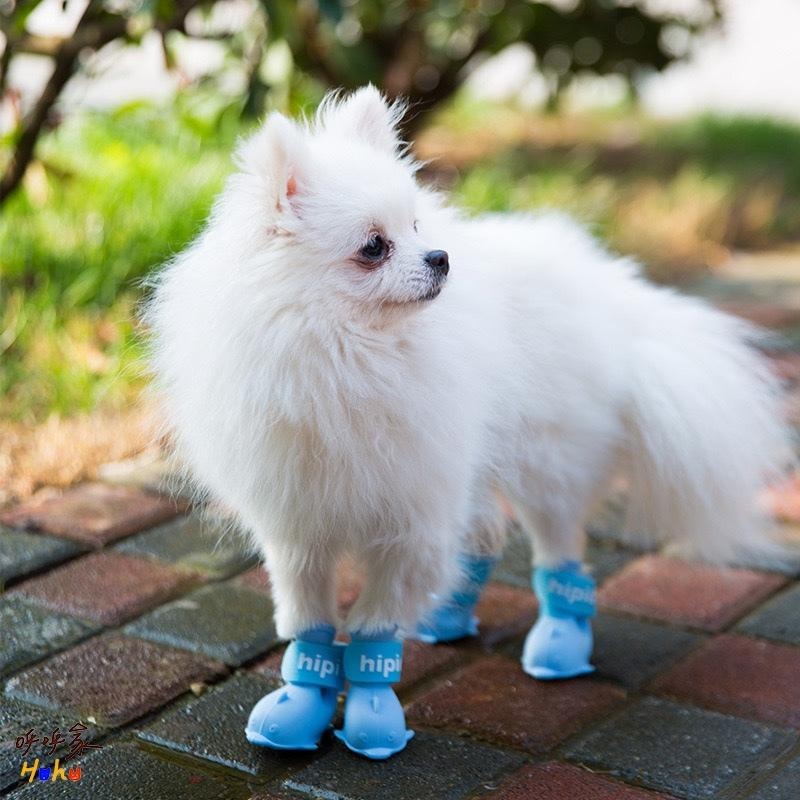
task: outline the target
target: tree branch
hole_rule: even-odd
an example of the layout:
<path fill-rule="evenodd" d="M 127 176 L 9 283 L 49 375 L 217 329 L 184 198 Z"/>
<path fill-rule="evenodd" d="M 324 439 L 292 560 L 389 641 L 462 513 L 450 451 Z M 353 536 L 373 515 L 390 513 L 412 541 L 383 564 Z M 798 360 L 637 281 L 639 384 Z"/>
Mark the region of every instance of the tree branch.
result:
<path fill-rule="evenodd" d="M 57 44 L 53 53 L 54 69 L 35 105 L 22 124 L 11 159 L 0 181 L 0 207 L 20 184 L 27 168 L 33 158 L 36 144 L 51 111 L 63 89 L 75 72 L 81 51 L 88 49 L 96 51 L 112 41 L 127 34 L 127 17 L 110 14 L 94 3 L 90 2 L 80 20 L 73 35 Z M 173 17 L 160 22 L 156 27 L 163 32 L 170 29 L 181 29 L 190 10 L 199 4 L 200 0 L 181 0 Z M 12 46 L 9 39 L 6 47 Z"/>

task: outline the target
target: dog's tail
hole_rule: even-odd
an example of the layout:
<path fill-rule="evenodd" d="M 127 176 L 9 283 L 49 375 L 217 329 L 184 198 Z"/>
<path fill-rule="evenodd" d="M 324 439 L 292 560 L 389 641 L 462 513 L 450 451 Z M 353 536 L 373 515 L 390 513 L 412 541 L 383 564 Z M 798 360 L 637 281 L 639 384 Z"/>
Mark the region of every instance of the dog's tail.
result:
<path fill-rule="evenodd" d="M 771 536 L 766 512 L 759 507 L 758 497 L 765 484 L 783 474 L 791 458 L 787 425 L 783 422 L 780 385 L 766 360 L 753 346 L 763 334 L 751 325 L 715 310 L 699 302 L 658 289 L 659 301 L 638 309 L 647 313 L 643 337 L 635 337 L 633 361 L 634 386 L 628 420 L 631 436 L 627 453 L 630 471 L 629 532 L 673 542 L 680 553 L 716 562 L 734 562 L 754 559 L 766 566 L 779 564 L 785 556 L 784 548 Z"/>

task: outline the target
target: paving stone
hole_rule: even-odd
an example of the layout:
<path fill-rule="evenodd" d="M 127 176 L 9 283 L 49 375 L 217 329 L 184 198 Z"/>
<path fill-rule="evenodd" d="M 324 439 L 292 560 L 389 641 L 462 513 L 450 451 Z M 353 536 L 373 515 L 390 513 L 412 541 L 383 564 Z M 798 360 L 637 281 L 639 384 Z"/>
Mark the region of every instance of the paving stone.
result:
<path fill-rule="evenodd" d="M 246 786 L 237 782 L 225 783 L 172 761 L 164 760 L 128 742 L 103 747 L 81 762 L 82 774 L 80 780 L 75 782 L 33 782 L 14 795 L 14 800 L 67 800 L 166 800 L 247 800 L 252 795 Z"/>
<path fill-rule="evenodd" d="M 769 564 L 770 556 L 763 554 L 743 554 L 735 561 L 730 563 L 729 566 L 742 567 L 757 570 L 766 570 L 784 575 L 791 579 L 800 577 L 800 525 L 787 523 L 777 523 L 773 530 L 776 539 L 784 545 L 786 550 L 785 556 L 777 563 L 773 560 Z M 800 416 L 798 422 L 798 427 L 794 432 L 796 452 L 800 453 Z M 798 411 L 800 414 L 800 402 L 798 402 Z"/>
<path fill-rule="evenodd" d="M 791 588 L 779 594 L 754 611 L 739 624 L 738 630 L 766 638 L 793 644 L 800 645 L 800 584 L 796 584 Z"/>
<path fill-rule="evenodd" d="M 713 797 L 724 788 L 746 779 L 767 760 L 791 746 L 796 739 L 794 734 L 764 724 L 727 716 L 716 712 L 683 706 L 668 700 L 646 697 L 612 717 L 602 721 L 569 745 L 566 752 L 570 759 L 620 778 L 633 781 L 692 800 Z"/>
<path fill-rule="evenodd" d="M 407 639 L 404 643 L 402 676 L 399 683 L 394 687 L 398 692 L 402 692 L 450 667 L 455 666 L 463 657 L 463 651 L 456 647 L 444 644 L 432 645 Z"/>
<path fill-rule="evenodd" d="M 800 695 L 797 690 L 800 673 L 800 648 L 734 635 L 721 635 L 711 640 L 654 682 L 653 687 L 658 692 L 698 705 L 726 712 L 787 726 L 800 727 Z"/>
<path fill-rule="evenodd" d="M 777 574 L 737 568 L 720 568 L 657 555 L 646 555 L 632 562 L 603 586 L 599 593 L 600 605 L 676 624 L 683 624 L 712 632 L 720 630 L 782 586 L 788 579 Z"/>
<path fill-rule="evenodd" d="M 7 675 L 45 656 L 63 649 L 88 636 L 98 629 L 95 625 L 36 607 L 18 598 L 5 595 L 0 601 L 0 631 L 2 631 L 2 643 L 0 647 L 0 675 Z"/>
<path fill-rule="evenodd" d="M 404 750 L 387 761 L 375 762 L 355 755 L 344 747 L 334 747 L 325 755 L 283 782 L 284 788 L 315 798 L 330 800 L 427 800 L 460 800 L 495 782 L 500 774 L 521 764 L 522 758 L 516 754 L 506 752 L 463 739 L 447 737 L 419 731 Z"/>
<path fill-rule="evenodd" d="M 773 772 L 754 792 L 748 792 L 746 800 L 794 800 L 800 796 L 800 757 L 796 757 L 787 764 Z"/>
<path fill-rule="evenodd" d="M 49 708 L 62 708 L 64 712 L 94 719 L 102 727 L 115 727 L 124 724 L 168 702 L 189 689 L 190 684 L 213 679 L 225 672 L 225 666 L 213 660 L 152 643 L 115 634 L 95 638 L 27 670 L 11 679 L 6 686 L 6 693 L 15 698 Z"/>
<path fill-rule="evenodd" d="M 204 574 L 213 579 L 226 578 L 241 572 L 256 563 L 257 559 L 253 553 L 248 552 L 245 538 L 234 530 L 228 530 L 195 514 L 179 519 L 132 537 L 116 546 L 116 550 L 137 555 L 148 556 Z"/>
<path fill-rule="evenodd" d="M 271 650 L 266 656 L 258 660 L 248 667 L 251 671 L 261 675 L 268 679 L 277 680 L 281 680 L 281 667 L 283 655 L 285 651 L 285 645 L 279 645 Z"/>
<path fill-rule="evenodd" d="M 250 796 L 249 800 L 286 800 L 289 796 L 285 794 L 280 794 L 263 790 L 259 790 Z M 292 798 L 297 797 L 293 793 Z"/>
<path fill-rule="evenodd" d="M 170 711 L 142 729 L 138 734 L 141 739 L 256 776 L 274 778 L 286 776 L 288 768 L 305 764 L 309 757 L 297 756 L 293 757 L 249 744 L 243 733 L 251 709 L 261 697 L 280 685 L 280 681 L 270 680 L 251 674 L 241 674 L 234 677 L 181 707 Z"/>
<path fill-rule="evenodd" d="M 601 613 L 593 620 L 595 643 L 591 662 L 597 667 L 598 675 L 619 681 L 628 688 L 637 688 L 660 672 L 666 669 L 680 657 L 704 640 L 702 636 L 680 629 L 635 619 L 626 616 Z"/>
<path fill-rule="evenodd" d="M 638 551 L 624 547 L 615 541 L 590 537 L 587 542 L 586 561 L 594 578 L 598 585 L 602 585 L 605 581 L 642 554 Z"/>
<path fill-rule="evenodd" d="M 158 608 L 127 626 L 124 632 L 207 655 L 231 665 L 239 665 L 270 649 L 278 642 L 273 623 L 273 607 L 268 597 L 231 582 L 206 586 L 170 603 Z"/>
<path fill-rule="evenodd" d="M 80 552 L 80 548 L 72 542 L 40 534 L 32 534 L 0 527 L 0 591 L 5 582 L 61 562 Z"/>
<path fill-rule="evenodd" d="M 671 800 L 666 795 L 636 788 L 569 764 L 550 762 L 545 764 L 527 765 L 509 778 L 498 790 L 488 795 L 494 800 L 574 800 Z"/>
<path fill-rule="evenodd" d="M 40 576 L 28 580 L 13 589 L 10 596 L 18 596 L 54 611 L 79 617 L 107 626 L 115 626 L 138 615 L 189 587 L 195 580 L 191 573 L 160 564 L 151 560 L 115 552 L 103 551 L 90 554 Z"/>
<path fill-rule="evenodd" d="M 517 528 L 512 528 L 509 534 L 508 540 L 502 556 L 492 571 L 492 580 L 529 590 L 531 586 L 532 554 L 530 545 L 525 535 Z"/>
<path fill-rule="evenodd" d="M 518 663 L 500 656 L 484 657 L 436 686 L 413 702 L 408 709 L 409 719 L 423 725 L 466 731 L 480 738 L 537 753 L 545 752 L 623 700 L 626 695 L 620 689 L 590 678 L 559 682 L 543 682 L 535 680 L 525 674 Z"/>
<path fill-rule="evenodd" d="M 70 754 L 73 738 L 68 729 L 81 721 L 75 718 L 70 718 L 20 702 L 11 698 L 0 695 L 0 791 L 20 780 L 20 768 L 26 759 L 30 765 L 37 756 L 41 762 L 50 761 L 57 757 L 62 759 Z M 65 743 L 53 750 L 49 744 L 42 743 L 45 736 L 52 739 L 56 728 L 65 739 Z M 86 730 L 81 733 L 81 739 L 89 744 L 96 735 L 96 730 L 83 719 Z M 25 738 L 29 733 L 35 740 L 25 756 L 26 745 L 19 748 L 15 745 L 18 738 Z"/>
<path fill-rule="evenodd" d="M 526 633 L 535 621 L 538 605 L 533 592 L 529 589 L 521 589 L 492 581 L 484 589 L 476 609 L 476 613 L 480 621 L 479 630 L 479 639 L 483 645 L 490 647 L 501 641 Z"/>
<path fill-rule="evenodd" d="M 34 500 L 10 509 L 0 515 L 0 523 L 18 528 L 47 533 L 93 546 L 99 546 L 160 523 L 178 515 L 181 510 L 174 501 L 166 497 L 147 493 L 132 488 L 94 483 L 86 483 L 66 491 L 61 495 L 40 501 Z"/>

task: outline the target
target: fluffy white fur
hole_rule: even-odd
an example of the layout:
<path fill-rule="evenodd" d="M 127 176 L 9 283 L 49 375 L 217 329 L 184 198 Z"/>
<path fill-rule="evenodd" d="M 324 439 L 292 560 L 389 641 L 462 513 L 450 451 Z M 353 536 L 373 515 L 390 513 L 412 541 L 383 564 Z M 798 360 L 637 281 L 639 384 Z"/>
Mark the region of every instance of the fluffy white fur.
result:
<path fill-rule="evenodd" d="M 260 544 L 271 572 L 279 633 L 286 637 L 321 622 L 336 622 L 334 566 L 345 553 L 363 561 L 367 584 L 345 623 L 350 630 L 414 625 L 434 593 L 444 593 L 455 579 L 458 550 L 495 551 L 502 543 L 497 491 L 504 493 L 532 537 L 536 560 L 546 564 L 583 556 L 585 517 L 620 466 L 629 468 L 633 530 L 659 541 L 669 539 L 706 558 L 728 561 L 748 552 L 771 552 L 754 498 L 765 480 L 779 472 L 787 452 L 776 382 L 749 343 L 751 328 L 696 301 L 645 283 L 630 260 L 611 255 L 574 222 L 559 214 L 463 217 L 416 183 L 414 163 L 402 156 L 396 128 L 399 112 L 370 86 L 344 99 L 329 98 L 311 124 L 297 124 L 275 113 L 238 152 L 237 166 L 199 239 L 164 270 L 148 313 L 154 336 L 154 363 L 180 452 L 205 488 L 236 512 Z M 391 256 L 378 267 L 367 269 L 356 254 L 375 230 L 391 242 Z M 422 257 L 432 248 L 448 251 L 452 268 L 443 288 Z"/>

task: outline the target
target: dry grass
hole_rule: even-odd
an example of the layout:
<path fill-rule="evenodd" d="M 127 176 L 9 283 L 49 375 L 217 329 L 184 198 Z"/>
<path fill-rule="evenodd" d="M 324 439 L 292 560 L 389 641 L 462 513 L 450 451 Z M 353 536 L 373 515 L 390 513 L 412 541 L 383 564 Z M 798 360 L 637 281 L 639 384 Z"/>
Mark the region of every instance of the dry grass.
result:
<path fill-rule="evenodd" d="M 133 456 L 154 445 L 154 411 L 150 408 L 139 408 L 118 412 L 99 412 L 66 419 L 53 415 L 42 424 L 30 425 L 22 423 L 0 422 L 0 506 L 28 497 L 43 487 L 63 487 L 80 481 L 97 477 L 99 468 L 104 464 Z"/>

